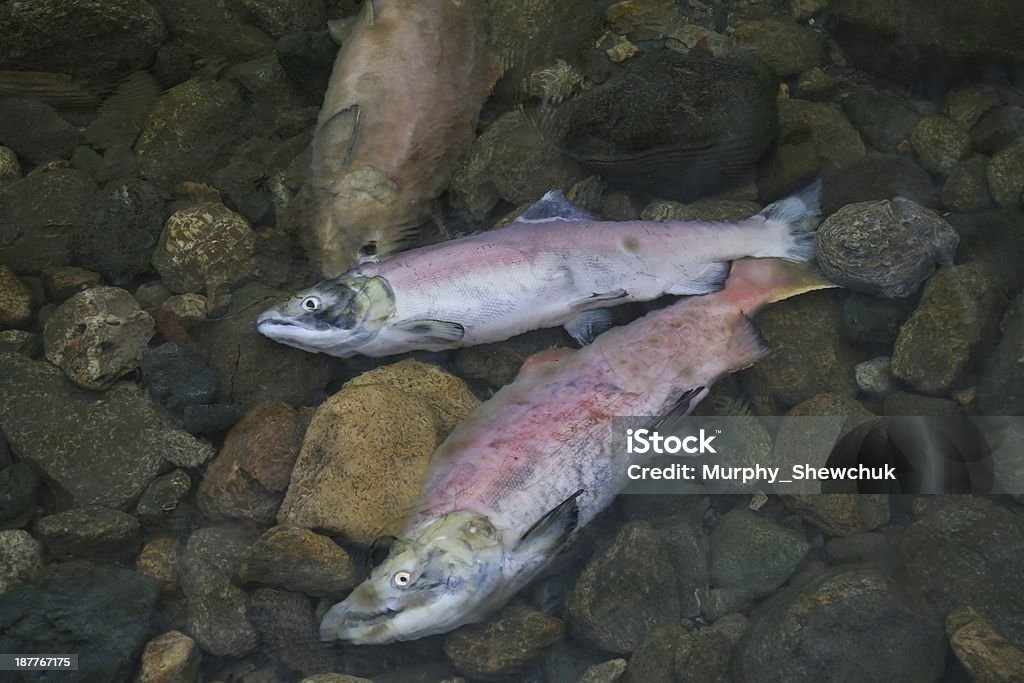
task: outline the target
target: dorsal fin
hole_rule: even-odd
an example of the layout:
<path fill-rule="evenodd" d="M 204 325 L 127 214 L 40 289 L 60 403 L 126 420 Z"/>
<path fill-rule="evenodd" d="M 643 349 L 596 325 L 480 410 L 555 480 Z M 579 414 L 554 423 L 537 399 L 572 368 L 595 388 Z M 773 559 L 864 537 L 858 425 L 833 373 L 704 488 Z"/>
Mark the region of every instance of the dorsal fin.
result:
<path fill-rule="evenodd" d="M 516 218 L 515 222 L 538 223 L 549 222 L 555 220 L 569 221 L 584 220 L 597 220 L 595 216 L 570 201 L 561 190 L 549 190 L 543 197 L 532 205 Z"/>

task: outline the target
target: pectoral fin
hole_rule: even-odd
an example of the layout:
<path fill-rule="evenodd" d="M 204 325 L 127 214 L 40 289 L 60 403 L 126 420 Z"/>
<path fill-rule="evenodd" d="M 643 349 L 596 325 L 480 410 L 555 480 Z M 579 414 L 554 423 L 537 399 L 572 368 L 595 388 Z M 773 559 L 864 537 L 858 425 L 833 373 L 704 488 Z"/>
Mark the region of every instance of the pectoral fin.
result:
<path fill-rule="evenodd" d="M 674 426 L 674 422 L 691 414 L 701 400 L 707 395 L 708 391 L 706 387 L 701 386 L 689 390 L 682 394 L 673 407 L 665 414 L 654 418 L 648 426 L 648 430 L 671 432 Z"/>
<path fill-rule="evenodd" d="M 606 292 L 596 292 L 586 297 L 577 300 L 571 303 L 572 308 L 582 310 L 587 310 L 602 302 L 607 302 L 622 299 L 628 297 L 628 292 L 623 289 L 619 289 Z"/>
<path fill-rule="evenodd" d="M 409 336 L 419 342 L 428 343 L 454 343 L 462 340 L 465 335 L 465 329 L 463 325 L 454 322 L 428 319 L 412 319 L 395 324 L 395 330 Z"/>
<path fill-rule="evenodd" d="M 579 516 L 579 510 L 577 498 L 583 493 L 583 489 L 579 489 L 564 501 L 544 515 L 522 535 L 516 547 L 516 551 L 523 551 L 529 553 L 543 553 L 548 554 L 555 550 L 565 543 L 572 531 L 578 526 Z"/>
<path fill-rule="evenodd" d="M 606 309 L 596 309 L 583 312 L 564 325 L 567 332 L 572 336 L 574 340 L 582 346 L 592 343 L 597 336 L 612 326 L 612 313 Z"/>
<path fill-rule="evenodd" d="M 324 123 L 318 131 L 313 153 L 313 163 L 314 175 L 327 176 L 330 170 L 338 168 L 347 164 L 353 153 L 357 140 L 360 115 L 360 109 L 358 105 L 353 105 L 338 112 Z"/>

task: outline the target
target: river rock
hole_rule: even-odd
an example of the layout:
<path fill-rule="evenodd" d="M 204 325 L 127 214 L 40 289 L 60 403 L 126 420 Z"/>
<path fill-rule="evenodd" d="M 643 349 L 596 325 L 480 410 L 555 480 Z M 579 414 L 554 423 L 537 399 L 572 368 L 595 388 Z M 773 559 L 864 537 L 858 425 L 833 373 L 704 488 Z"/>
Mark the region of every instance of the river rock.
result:
<path fill-rule="evenodd" d="M 946 631 L 951 647 L 972 681 L 983 683 L 1011 683 L 1018 678 L 1024 670 L 1024 650 L 1011 644 L 979 614 L 971 607 L 961 607 L 950 613 L 946 620 Z"/>
<path fill-rule="evenodd" d="M 828 572 L 801 586 L 789 589 L 770 600 L 754 615 L 747 635 L 739 646 L 734 670 L 735 680 L 741 683 L 769 683 L 816 679 L 825 671 L 834 680 L 894 680 L 928 683 L 938 680 L 944 668 L 945 644 L 941 626 L 907 598 L 887 576 L 869 568 L 843 569 Z"/>
<path fill-rule="evenodd" d="M 82 137 L 78 130 L 62 118 L 52 107 L 39 100 L 13 97 L 0 98 L 0 143 L 12 149 L 33 164 L 40 164 L 69 157 L 73 149 L 82 143 Z M 0 7 L 0 31 L 2 31 L 3 11 Z"/>
<path fill-rule="evenodd" d="M 777 134 L 775 96 L 778 88 L 772 71 L 757 59 L 742 54 L 725 57 L 692 56 L 671 50 L 658 50 L 629 60 L 622 71 L 568 103 L 564 144 L 583 163 L 616 183 L 640 188 L 656 196 L 686 202 L 711 193 L 724 177 L 749 168 L 769 147 Z M 729 88 L 716 87 L 723 82 L 731 83 Z"/>
<path fill-rule="evenodd" d="M 280 663 L 289 669 L 298 671 L 305 675 L 329 672 L 338 667 L 335 657 L 336 649 L 319 641 L 317 624 L 314 620 L 314 611 L 309 599 L 301 594 L 260 587 L 247 597 L 247 616 L 259 634 L 262 646 L 271 659 Z"/>
<path fill-rule="evenodd" d="M 163 593 L 171 593 L 177 590 L 179 583 L 179 558 L 183 549 L 177 538 L 165 537 L 155 539 L 145 544 L 137 561 L 137 568 L 139 573 L 158 582 Z"/>
<path fill-rule="evenodd" d="M 0 326 L 9 327 L 26 327 L 31 322 L 32 314 L 32 293 L 10 268 L 0 265 Z"/>
<path fill-rule="evenodd" d="M 22 178 L 22 169 L 16 153 L 11 149 L 4 146 L 0 146 L 0 190 L 9 185 Z"/>
<path fill-rule="evenodd" d="M 1022 192 L 1024 192 L 1024 143 L 1019 143 L 1008 147 L 994 155 L 989 162 L 987 169 L 987 177 L 990 190 L 992 195 L 999 206 L 1006 208 L 1019 208 L 1022 204 Z"/>
<path fill-rule="evenodd" d="M 192 486 L 191 480 L 187 472 L 181 468 L 157 478 L 149 485 L 137 504 L 136 513 L 144 522 L 150 525 L 156 524 L 173 515 L 181 502 L 190 491 Z"/>
<path fill-rule="evenodd" d="M 824 274 L 836 283 L 877 296 L 900 298 L 913 294 L 934 271 L 936 264 L 951 265 L 959 239 L 954 229 L 936 213 L 909 200 L 898 197 L 893 200 L 862 202 L 844 207 L 824 221 L 816 233 L 817 260 Z"/>
<path fill-rule="evenodd" d="M 379 367 L 363 373 L 346 383 L 344 387 L 351 387 L 375 385 L 390 385 L 427 402 L 436 413 L 442 438 L 446 437 L 456 425 L 481 403 L 462 379 L 445 371 L 439 366 L 410 359 L 406 359 L 399 362 Z"/>
<path fill-rule="evenodd" d="M 928 116 L 920 120 L 912 129 L 911 140 L 914 149 L 923 166 L 932 173 L 948 177 L 959 161 L 969 155 L 972 149 L 971 139 L 966 129 L 960 124 L 944 116 Z"/>
<path fill-rule="evenodd" d="M 430 458 L 440 441 L 437 414 L 426 401 L 388 384 L 347 387 L 332 396 L 318 408 L 307 431 L 285 498 L 278 514 L 278 524 L 323 529 L 362 544 L 369 544 L 381 535 L 396 534 L 420 491 Z"/>
<path fill-rule="evenodd" d="M 882 152 L 893 153 L 899 144 L 910 139 L 912 130 L 920 119 L 920 115 L 912 108 L 907 100 L 887 94 L 864 90 L 860 90 L 848 94 L 841 99 L 843 110 L 851 122 L 860 132 L 871 146 Z"/>
<path fill-rule="evenodd" d="M 860 533 L 878 528 L 889 522 L 890 516 L 890 503 L 888 494 L 792 494 L 783 497 L 788 508 L 799 514 L 806 521 L 830 535 L 843 536 Z"/>
<path fill-rule="evenodd" d="M 101 85 L 111 86 L 134 71 L 148 67 L 165 37 L 165 30 L 160 16 L 150 3 L 143 0 L 115 0 L 97 5 L 93 0 L 38 0 L 30 3 L 5 3 L 0 9 L 0 35 L 5 36 L 0 46 L 0 68 L 7 69 L 60 72 Z"/>
<path fill-rule="evenodd" d="M 895 389 L 892 379 L 891 370 L 891 358 L 887 356 L 880 356 L 858 364 L 855 368 L 855 376 L 858 386 L 865 394 L 877 398 L 883 398 Z"/>
<path fill-rule="evenodd" d="M 780 526 L 772 520 L 761 517 L 743 508 L 737 508 L 724 515 L 711 536 L 711 576 L 714 587 L 745 589 L 761 595 L 767 595 L 787 581 L 811 547 L 801 533 Z"/>
<path fill-rule="evenodd" d="M 960 415 L 961 411 L 957 403 L 951 400 L 919 395 L 902 391 L 896 391 L 886 397 L 883 404 L 883 414 L 887 416 L 936 416 L 940 417 L 947 416 L 952 417 Z"/>
<path fill-rule="evenodd" d="M 628 664 L 625 659 L 617 658 L 600 663 L 589 667 L 578 680 L 577 683 L 619 683 L 626 669 Z"/>
<path fill-rule="evenodd" d="M 227 81 L 193 79 L 172 88 L 160 97 L 146 120 L 135 147 L 142 177 L 167 190 L 183 181 L 211 182 L 213 171 L 226 163 L 231 149 L 245 135 L 247 108 L 236 85 Z"/>
<path fill-rule="evenodd" d="M 255 318 L 270 305 L 269 298 L 275 292 L 255 284 L 232 293 L 230 306 L 224 315 L 196 325 L 189 333 L 201 351 L 206 364 L 215 372 L 221 402 L 251 407 L 265 400 L 278 400 L 296 406 L 320 403 L 329 378 L 331 359 L 322 354 L 313 354 L 280 344 L 254 332 Z"/>
<path fill-rule="evenodd" d="M 197 352 L 190 347 L 169 342 L 158 347 L 147 350 L 141 364 L 143 385 L 147 388 L 154 399 L 174 411 L 180 410 L 189 405 L 208 404 L 215 400 L 217 388 L 215 375 L 205 364 Z"/>
<path fill-rule="evenodd" d="M 605 549 L 592 557 L 578 578 L 569 602 L 569 620 L 571 631 L 587 642 L 609 652 L 626 654 L 635 650 L 653 628 L 674 623 L 679 617 L 679 600 L 673 568 L 664 546 L 657 533 L 646 522 L 631 522 L 624 525 Z M 644 558 L 643 562 L 637 562 L 635 558 Z"/>
<path fill-rule="evenodd" d="M 983 498 L 971 496 L 944 496 L 933 498 L 934 505 L 927 509 L 905 532 L 901 549 L 908 585 L 919 591 L 940 611 L 947 613 L 963 605 L 970 605 L 1019 648 L 1024 642 L 1024 613 L 1019 608 L 1024 600 L 1024 518 Z"/>
<path fill-rule="evenodd" d="M 535 353 L 557 346 L 565 346 L 571 342 L 563 329 L 549 328 L 529 332 L 503 341 L 458 349 L 454 355 L 454 367 L 461 377 L 482 382 L 490 387 L 497 388 L 509 383 L 515 378 L 524 361 Z"/>
<path fill-rule="evenodd" d="M 27 463 L 14 463 L 0 470 L 0 522 L 13 522 L 31 513 L 31 509 L 34 503 L 36 490 L 40 482 L 34 470 Z"/>
<path fill-rule="evenodd" d="M 159 11 L 171 33 L 175 35 L 189 54 L 201 55 L 207 60 L 222 60 L 233 63 L 273 53 L 273 41 L 264 31 L 248 22 L 242 12 L 244 0 L 234 0 L 230 2 L 210 3 L 203 0 L 149 0 Z M 247 5 L 265 5 L 265 12 L 274 7 L 283 7 L 282 3 L 259 2 L 246 2 Z"/>
<path fill-rule="evenodd" d="M 1024 233 L 1018 230 L 1020 212 L 1011 210 L 996 210 L 972 214 L 950 214 L 947 218 L 960 235 L 961 239 L 956 261 L 963 263 L 978 262 L 986 264 L 1007 290 L 1012 292 L 1024 285 L 1024 270 L 1018 267 L 1024 255 Z"/>
<path fill-rule="evenodd" d="M 734 650 L 747 629 L 749 620 L 741 614 L 730 614 L 718 619 L 710 626 L 685 635 L 680 641 L 676 649 L 674 670 L 676 683 L 732 683 L 731 666 L 734 659 Z"/>
<path fill-rule="evenodd" d="M 985 114 L 1002 103 L 1002 99 L 996 86 L 986 83 L 970 83 L 951 89 L 946 95 L 943 106 L 943 114 L 969 128 L 973 126 Z"/>
<path fill-rule="evenodd" d="M 26 531 L 19 529 L 0 531 L 0 596 L 15 586 L 29 579 L 35 571 L 42 567 L 42 545 Z"/>
<path fill-rule="evenodd" d="M 246 219 L 221 204 L 203 203 L 175 212 L 167 221 L 153 256 L 153 263 L 165 285 L 174 293 L 205 292 L 209 299 L 225 287 L 230 287 L 250 275 L 254 264 L 255 234 Z"/>
<path fill-rule="evenodd" d="M 100 274 L 86 269 L 70 266 L 58 266 L 45 269 L 42 273 L 42 281 L 51 302 L 61 304 L 75 294 L 89 288 L 100 285 L 102 281 Z"/>
<path fill-rule="evenodd" d="M 34 361 L 21 354 L 0 354 L 0 373 L 7 381 L 0 383 L 0 427 L 20 457 L 69 494 L 78 506 L 99 505 L 115 509 L 123 508 L 136 499 L 170 461 L 184 459 L 186 452 L 197 454 L 193 461 L 204 461 L 210 448 L 187 434 L 167 425 L 150 400 L 141 390 L 129 383 L 119 383 L 102 394 L 84 390 L 67 381 L 60 370 L 45 362 Z M 47 428 L 40 431 L 38 424 L 45 424 Z"/>
<path fill-rule="evenodd" d="M 829 0 L 830 33 L 856 66 L 873 71 L 887 78 L 907 82 L 954 80 L 966 63 L 988 63 L 1024 59 L 1024 50 L 1018 38 L 1024 31 L 1024 21 L 1014 0 L 984 0 L 968 5 L 953 3 L 937 5 L 930 0 L 880 0 L 868 3 L 857 0 Z"/>
<path fill-rule="evenodd" d="M 110 280 L 116 281 L 142 274 L 150 269 L 150 262 L 163 228 L 165 216 L 163 196 L 156 186 L 144 180 L 130 179 L 108 184 L 97 194 L 86 219 L 78 228 L 74 236 L 73 251 L 77 262 L 101 273 Z"/>
<path fill-rule="evenodd" d="M 854 163 L 827 176 L 822 199 L 822 216 L 829 217 L 847 205 L 872 200 L 891 200 L 897 197 L 903 197 L 925 207 L 936 208 L 939 203 L 939 197 L 928 172 L 923 169 L 907 155 L 873 153 Z"/>
<path fill-rule="evenodd" d="M 286 34 L 299 31 L 313 31 L 322 28 L 327 21 L 326 4 L 321 0 L 289 0 L 282 2 L 267 2 L 263 0 L 233 0 L 227 4 L 239 13 L 241 17 L 274 38 L 279 38 Z"/>
<path fill-rule="evenodd" d="M 293 32 L 280 38 L 277 43 L 276 54 L 279 63 L 291 79 L 310 96 L 321 96 L 326 90 L 338 48 L 327 31 Z"/>
<path fill-rule="evenodd" d="M 578 165 L 543 140 L 525 115 L 518 111 L 506 113 L 489 126 L 473 145 L 465 158 L 453 172 L 450 190 L 454 204 L 475 219 L 482 219 L 503 199 L 515 205 L 532 203 L 552 188 L 568 187 L 586 175 Z"/>
<path fill-rule="evenodd" d="M 46 547 L 50 557 L 60 558 L 73 557 L 92 557 L 131 554 L 138 548 L 139 521 L 133 516 L 119 511 L 97 506 L 89 506 L 70 510 L 41 518 L 36 525 L 37 534 Z"/>
<path fill-rule="evenodd" d="M 329 538 L 299 527 L 276 526 L 264 533 L 245 553 L 240 568 L 240 579 L 246 583 L 260 583 L 290 591 L 298 592 L 313 596 L 339 598 L 356 586 L 354 565 L 348 554 Z"/>
<path fill-rule="evenodd" d="M 940 270 L 926 285 L 919 306 L 902 328 L 893 348 L 892 374 L 922 394 L 942 395 L 963 377 L 979 345 L 987 345 L 994 335 L 995 327 L 1005 304 L 1005 297 L 998 282 L 984 264 L 968 264 Z"/>
<path fill-rule="evenodd" d="M 810 293 L 773 305 L 758 315 L 756 324 L 772 353 L 757 363 L 749 372 L 757 387 L 785 406 L 790 406 L 823 393 L 833 393 L 853 398 L 858 390 L 854 376 L 854 366 L 862 360 L 860 352 L 849 344 L 841 335 L 841 316 L 835 293 L 825 291 Z"/>
<path fill-rule="evenodd" d="M 941 194 L 942 204 L 951 209 L 963 212 L 974 212 L 992 208 L 993 201 L 989 191 L 987 172 L 989 160 L 982 156 L 974 156 L 958 163 L 943 186 Z"/>
<path fill-rule="evenodd" d="M 37 273 L 49 266 L 68 265 L 71 261 L 72 238 L 78 226 L 85 219 L 96 189 L 95 182 L 86 174 L 76 169 L 56 169 L 35 172 L 0 190 L 0 216 L 5 217 L 0 223 L 0 242 L 4 247 L 0 252 L 0 265 L 6 265 L 19 274 Z"/>
<path fill-rule="evenodd" d="M 622 678 L 623 683 L 638 683 L 642 682 L 659 683 L 671 683 L 674 679 L 674 671 L 676 651 L 680 643 L 688 635 L 684 627 L 678 623 L 655 627 L 651 630 L 630 657 L 628 666 Z"/>
<path fill-rule="evenodd" d="M 157 583 L 130 570 L 76 563 L 50 565 L 39 571 L 31 582 L 19 585 L 0 596 L 0 650 L 13 653 L 72 653 L 80 655 L 76 679 L 85 683 L 128 683 L 138 663 L 138 658 L 149 633 L 151 620 L 159 592 Z"/>
<path fill-rule="evenodd" d="M 1011 303 L 1001 323 L 1002 336 L 996 347 L 983 364 L 977 388 L 978 409 L 985 415 L 1024 415 L 1024 365 L 1020 361 L 1020 351 L 1024 346 L 1024 295 L 1018 295 Z"/>
<path fill-rule="evenodd" d="M 198 529 L 189 538 L 180 563 L 182 588 L 188 601 L 188 632 L 204 650 L 218 656 L 238 656 L 254 650 L 258 643 L 258 635 L 246 615 L 245 593 L 234 583 L 244 551 L 251 545 L 251 537 L 240 529 L 210 528 Z"/>
<path fill-rule="evenodd" d="M 211 463 L 198 489 L 198 504 L 205 514 L 213 518 L 232 518 L 249 519 L 266 524 L 273 524 L 291 476 L 292 468 L 299 453 L 305 429 L 305 422 L 295 410 L 281 401 L 268 401 L 259 404 L 231 429 L 219 453 Z"/>
<path fill-rule="evenodd" d="M 142 311 L 133 297 L 125 290 L 113 287 L 95 287 L 80 292 L 58 307 L 46 324 L 44 332 L 44 344 L 47 359 L 61 368 L 72 381 L 85 388 L 98 390 L 108 388 L 122 376 L 138 368 L 149 340 L 154 335 L 154 323 L 149 314 Z"/>
<path fill-rule="evenodd" d="M 781 78 L 791 77 L 821 64 L 825 46 L 822 35 L 808 26 L 795 23 L 787 18 L 770 16 L 768 17 L 741 21 L 736 24 L 734 36 L 738 47 L 755 55 L 771 68 Z"/>
<path fill-rule="evenodd" d="M 997 107 L 986 113 L 970 130 L 971 136 L 976 150 L 982 154 L 995 155 L 1003 149 L 1020 141 L 1024 133 L 1024 107 L 1016 105 L 1007 105 L 1001 107 Z"/>
<path fill-rule="evenodd" d="M 565 627 L 562 620 L 525 607 L 512 605 L 507 607 L 486 621 L 463 627 L 446 636 L 443 646 L 445 653 L 461 672 L 472 678 L 492 679 L 514 674 L 521 671 L 542 656 L 545 651 L 564 637 Z"/>
<path fill-rule="evenodd" d="M 180 631 L 170 631 L 160 635 L 146 643 L 142 655 L 140 669 L 138 675 L 138 683 L 196 683 L 199 679 L 201 660 L 201 652 L 196 642 Z"/>

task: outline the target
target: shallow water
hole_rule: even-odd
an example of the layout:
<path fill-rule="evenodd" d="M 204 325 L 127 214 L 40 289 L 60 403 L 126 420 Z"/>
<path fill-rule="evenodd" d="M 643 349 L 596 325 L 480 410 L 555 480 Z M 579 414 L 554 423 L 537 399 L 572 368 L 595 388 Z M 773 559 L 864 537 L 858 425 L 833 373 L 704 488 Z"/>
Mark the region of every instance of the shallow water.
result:
<path fill-rule="evenodd" d="M 819 272 L 841 286 L 769 305 L 753 321 L 771 354 L 720 380 L 681 429 L 719 428 L 725 466 L 790 464 L 816 448 L 835 462 L 910 462 L 923 476 L 880 487 L 798 490 L 728 479 L 679 487 L 632 486 L 579 532 L 542 575 L 483 623 L 407 642 L 365 646 L 318 639 L 319 622 L 383 557 L 420 491 L 429 459 L 451 430 L 514 378 L 527 357 L 554 346 L 577 347 L 562 329 L 537 330 L 505 341 L 457 350 L 339 359 L 278 345 L 255 332 L 254 318 L 271 304 L 320 279 L 314 214 L 301 191 L 310 181 L 310 147 L 338 48 L 365 17 L 355 0 L 93 0 L 0 2 L 0 655 L 77 655 L 77 671 L 3 671 L 11 681 L 538 681 L 1019 681 L 1024 679 L 1024 474 L 1021 456 L 1024 216 L 1024 10 L 1011 0 L 960 3 L 930 0 L 828 1 L 515 0 L 477 4 L 488 59 L 504 66 L 504 75 L 466 117 L 478 121 L 446 174 L 413 247 L 505 225 L 552 188 L 606 221 L 737 221 L 821 178 L 825 187 L 816 238 Z M 612 308 L 618 326 L 671 303 L 665 298 Z M 449 154 L 458 137 L 438 125 L 424 133 Z M 441 102 L 425 94 L 397 124 Z M 382 22 L 393 2 L 375 0 Z"/>

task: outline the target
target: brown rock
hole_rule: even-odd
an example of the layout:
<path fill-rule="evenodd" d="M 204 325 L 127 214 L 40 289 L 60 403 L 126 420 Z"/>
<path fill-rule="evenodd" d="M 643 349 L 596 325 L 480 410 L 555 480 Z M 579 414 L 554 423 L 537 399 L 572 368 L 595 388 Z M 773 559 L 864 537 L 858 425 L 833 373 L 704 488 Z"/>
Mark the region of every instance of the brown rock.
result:
<path fill-rule="evenodd" d="M 178 541 L 173 538 L 159 538 L 147 543 L 143 548 L 138 558 L 137 567 L 139 573 L 157 581 L 164 592 L 174 592 L 178 586 L 178 559 L 181 547 Z"/>
<path fill-rule="evenodd" d="M 322 529 L 345 535 L 357 543 L 370 543 L 381 535 L 397 533 L 421 489 L 430 458 L 439 443 L 438 417 L 427 402 L 393 386 L 372 385 L 347 387 L 332 396 L 317 409 L 308 430 L 278 517 L 278 524 Z"/>
<path fill-rule="evenodd" d="M 187 683 L 198 681 L 201 659 L 201 653 L 197 644 L 188 636 L 178 631 L 170 631 L 159 636 L 147 643 L 144 649 L 137 683 Z"/>
<path fill-rule="evenodd" d="M 509 606 L 485 622 L 460 628 L 445 639 L 444 648 L 446 654 L 460 671 L 472 678 L 486 679 L 505 676 L 518 672 L 539 658 L 545 650 L 561 640 L 565 633 L 564 623 L 559 619 L 529 608 L 518 606 Z"/>
<path fill-rule="evenodd" d="M 32 298 L 31 291 L 25 284 L 20 281 L 12 270 L 6 266 L 0 265 L 0 326 L 11 327 L 25 327 L 31 322 L 32 312 Z"/>
<path fill-rule="evenodd" d="M 349 555 L 329 538 L 299 527 L 277 526 L 264 533 L 243 556 L 240 572 L 241 581 L 248 583 L 261 583 L 313 596 L 328 596 L 339 597 L 356 586 L 353 563 Z"/>
<path fill-rule="evenodd" d="M 298 413 L 285 403 L 278 401 L 265 401 L 255 407 L 231 429 L 220 452 L 210 465 L 198 491 L 198 502 L 204 513 L 215 518 L 238 518 L 273 524 L 301 445 L 304 422 Z"/>
<path fill-rule="evenodd" d="M 962 607 L 951 612 L 946 619 L 946 632 L 951 647 L 967 671 L 972 683 L 1012 683 L 1021 681 L 1024 674 L 1024 651 L 1012 644 L 987 621 L 971 607 Z"/>
<path fill-rule="evenodd" d="M 102 284 L 101 274 L 81 268 L 69 266 L 57 266 L 44 269 L 42 273 L 42 281 L 51 300 L 60 304 L 81 290 Z"/>
<path fill-rule="evenodd" d="M 363 373 L 347 383 L 345 387 L 364 386 L 376 384 L 385 384 L 393 386 L 411 395 L 422 399 L 434 409 L 437 415 L 442 438 L 446 437 L 455 426 L 459 422 L 481 403 L 470 390 L 463 380 L 435 365 L 407 358 L 397 363 L 379 367 Z"/>
<path fill-rule="evenodd" d="M 885 494 L 798 494 L 782 496 L 786 506 L 798 514 L 806 521 L 820 528 L 826 533 L 833 536 L 845 536 L 878 528 L 889 522 L 890 516 L 889 496 Z"/>

